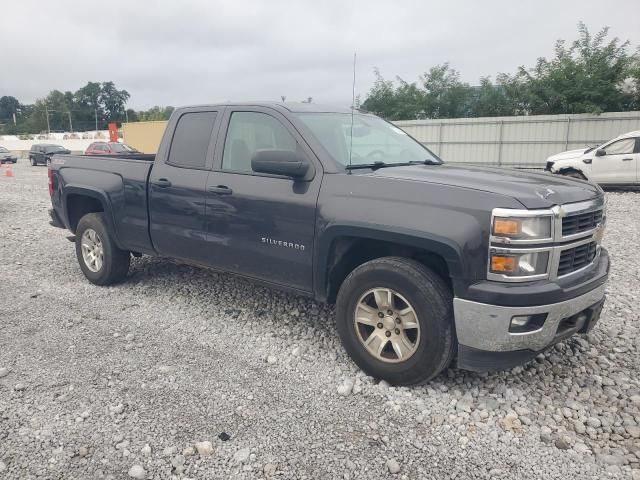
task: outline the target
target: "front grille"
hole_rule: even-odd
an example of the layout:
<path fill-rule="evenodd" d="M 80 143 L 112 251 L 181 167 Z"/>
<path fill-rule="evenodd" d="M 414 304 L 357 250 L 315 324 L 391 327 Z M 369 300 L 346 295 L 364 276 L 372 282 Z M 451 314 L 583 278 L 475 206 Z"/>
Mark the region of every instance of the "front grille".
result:
<path fill-rule="evenodd" d="M 584 267 L 590 264 L 595 258 L 597 250 L 597 242 L 591 242 L 582 245 L 564 250 L 561 252 L 558 269 L 558 276 L 565 275 Z"/>
<path fill-rule="evenodd" d="M 603 213 L 601 209 L 593 211 L 567 216 L 562 219 L 562 233 L 563 237 L 591 230 L 595 228 L 602 220 Z"/>

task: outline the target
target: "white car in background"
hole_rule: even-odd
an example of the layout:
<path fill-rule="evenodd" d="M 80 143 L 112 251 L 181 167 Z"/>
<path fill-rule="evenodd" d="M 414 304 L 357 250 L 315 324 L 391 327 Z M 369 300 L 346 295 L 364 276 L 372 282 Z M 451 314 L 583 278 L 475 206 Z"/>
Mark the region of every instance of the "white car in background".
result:
<path fill-rule="evenodd" d="M 545 170 L 553 173 L 588 180 L 603 185 L 640 185 L 640 131 L 634 131 L 619 136 L 597 147 L 567 151 L 548 157 Z"/>

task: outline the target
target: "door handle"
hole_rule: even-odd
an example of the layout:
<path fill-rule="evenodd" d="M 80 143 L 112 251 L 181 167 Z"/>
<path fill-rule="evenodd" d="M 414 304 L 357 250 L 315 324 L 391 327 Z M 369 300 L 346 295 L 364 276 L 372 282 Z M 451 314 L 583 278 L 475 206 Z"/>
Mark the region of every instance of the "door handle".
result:
<path fill-rule="evenodd" d="M 151 182 L 155 185 L 161 188 L 166 188 L 171 187 L 172 183 L 168 180 L 164 178 L 162 178 Z"/>
<path fill-rule="evenodd" d="M 216 186 L 212 186 L 208 187 L 208 191 L 215 194 L 222 195 L 230 195 L 233 193 L 232 189 L 224 185 L 218 185 Z"/>
<path fill-rule="evenodd" d="M 622 159 L 622 161 L 631 161 L 634 159 L 632 158 L 626 158 Z"/>

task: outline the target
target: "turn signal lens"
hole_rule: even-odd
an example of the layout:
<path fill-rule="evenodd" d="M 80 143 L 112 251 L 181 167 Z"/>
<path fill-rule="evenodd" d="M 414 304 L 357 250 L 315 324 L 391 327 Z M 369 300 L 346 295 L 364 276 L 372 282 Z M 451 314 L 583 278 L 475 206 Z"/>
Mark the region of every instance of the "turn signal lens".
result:
<path fill-rule="evenodd" d="M 518 236 L 521 231 L 521 222 L 518 220 L 510 219 L 496 218 L 494 221 L 494 230 L 493 228 L 494 235 L 509 236 Z"/>
<path fill-rule="evenodd" d="M 516 271 L 517 267 L 517 259 L 513 256 L 491 255 L 491 271 L 501 273 L 512 273 Z"/>
<path fill-rule="evenodd" d="M 490 260 L 490 273 L 511 277 L 528 277 L 547 274 L 548 270 L 549 256 L 549 251 L 529 252 L 525 250 L 524 251 L 496 252 L 491 253 Z"/>

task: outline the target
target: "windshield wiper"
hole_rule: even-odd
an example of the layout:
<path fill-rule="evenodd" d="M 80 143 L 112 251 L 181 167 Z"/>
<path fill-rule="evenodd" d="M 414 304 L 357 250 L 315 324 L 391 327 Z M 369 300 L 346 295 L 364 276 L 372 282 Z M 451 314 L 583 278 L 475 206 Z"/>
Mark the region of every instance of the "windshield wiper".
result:
<path fill-rule="evenodd" d="M 425 159 L 427 160 L 404 162 L 390 163 L 386 163 L 381 161 L 377 161 L 369 164 L 358 164 L 348 165 L 345 167 L 347 170 L 360 169 L 369 169 L 376 170 L 380 168 L 393 167 L 405 166 L 418 165 L 438 165 L 441 163 L 429 159 Z"/>
<path fill-rule="evenodd" d="M 409 164 L 416 165 L 438 165 L 442 164 L 442 162 L 431 159 L 424 159 L 426 160 L 408 162 Z"/>
<path fill-rule="evenodd" d="M 370 169 L 374 170 L 379 168 L 383 168 L 387 166 L 391 166 L 393 164 L 387 164 L 381 161 L 377 161 L 369 164 L 354 164 L 348 165 L 345 167 L 347 170 L 360 169 Z"/>

